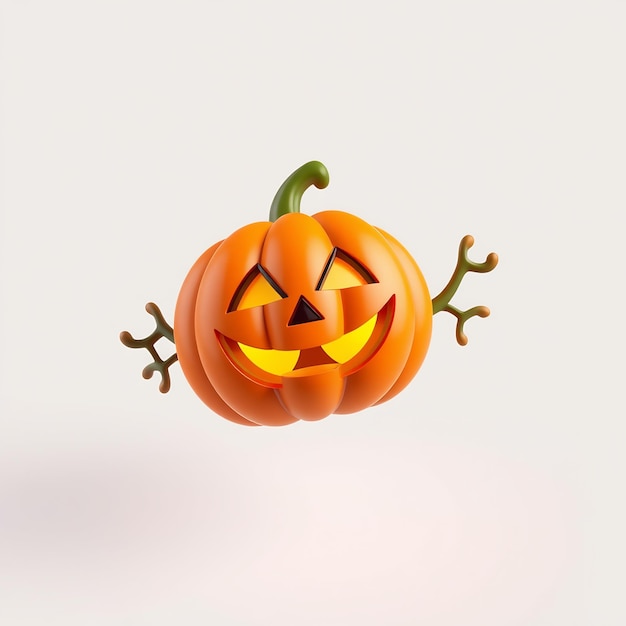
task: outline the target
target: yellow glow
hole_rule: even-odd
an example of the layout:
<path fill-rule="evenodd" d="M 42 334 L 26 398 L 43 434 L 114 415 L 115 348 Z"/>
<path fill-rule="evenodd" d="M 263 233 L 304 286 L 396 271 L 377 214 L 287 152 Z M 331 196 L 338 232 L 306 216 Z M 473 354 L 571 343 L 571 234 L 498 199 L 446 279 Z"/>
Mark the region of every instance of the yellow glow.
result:
<path fill-rule="evenodd" d="M 278 376 L 284 375 L 294 370 L 300 355 L 300 350 L 259 349 L 242 343 L 237 344 L 245 356 L 255 365 L 265 371 Z M 365 346 L 372 335 L 375 327 L 377 318 L 377 313 L 361 326 L 333 341 L 321 346 L 325 353 L 337 363 L 345 363 L 358 354 Z"/>
<path fill-rule="evenodd" d="M 377 313 L 361 326 L 345 334 L 338 339 L 321 346 L 328 356 L 339 363 L 344 363 L 352 358 L 362 350 L 373 333 L 377 317 Z"/>
<path fill-rule="evenodd" d="M 323 290 L 341 289 L 350 287 L 359 286 L 365 283 L 361 275 L 350 265 L 337 256 L 334 260 L 322 287 Z"/>
<path fill-rule="evenodd" d="M 281 299 L 281 297 L 260 272 L 253 280 L 245 292 L 237 307 L 237 311 L 267 304 Z"/>
<path fill-rule="evenodd" d="M 245 355 L 254 365 L 267 372 L 280 376 L 293 370 L 298 360 L 300 352 L 299 350 L 289 350 L 261 349 L 248 346 L 242 343 L 238 343 L 239 347 Z"/>

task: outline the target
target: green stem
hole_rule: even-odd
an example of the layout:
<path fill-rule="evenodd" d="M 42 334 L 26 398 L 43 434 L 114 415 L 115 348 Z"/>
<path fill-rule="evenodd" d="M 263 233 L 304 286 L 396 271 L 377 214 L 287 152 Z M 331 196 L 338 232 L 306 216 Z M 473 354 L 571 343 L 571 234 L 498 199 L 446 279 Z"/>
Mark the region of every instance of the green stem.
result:
<path fill-rule="evenodd" d="M 289 176 L 279 189 L 275 196 L 271 206 L 269 219 L 272 223 L 287 213 L 296 213 L 300 212 L 300 204 L 302 196 L 305 190 L 313 184 L 319 189 L 325 188 L 329 182 L 329 175 L 325 166 L 320 161 L 310 161 L 299 168 Z"/>

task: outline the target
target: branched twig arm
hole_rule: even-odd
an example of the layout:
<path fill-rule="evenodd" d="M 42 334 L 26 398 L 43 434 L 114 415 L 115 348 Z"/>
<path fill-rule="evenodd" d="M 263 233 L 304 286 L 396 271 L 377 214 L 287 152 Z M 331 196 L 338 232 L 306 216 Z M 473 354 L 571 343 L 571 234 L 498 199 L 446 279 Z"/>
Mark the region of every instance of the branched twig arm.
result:
<path fill-rule="evenodd" d="M 176 352 L 166 360 L 162 360 L 155 348 L 155 344 L 159 339 L 163 337 L 174 343 L 174 335 L 172 327 L 167 323 L 157 305 L 153 303 L 147 303 L 145 309 L 154 318 L 156 325 L 155 330 L 148 336 L 142 339 L 136 339 L 127 331 L 120 332 L 120 340 L 126 346 L 132 348 L 146 348 L 153 358 L 153 362 L 148 365 L 143 369 L 142 376 L 146 379 L 150 379 L 155 371 L 161 373 L 161 381 L 158 389 L 163 393 L 167 393 L 170 388 L 170 383 L 169 368 L 178 358 Z"/>
<path fill-rule="evenodd" d="M 461 239 L 456 267 L 450 280 L 442 292 L 433 299 L 433 314 L 446 310 L 457 318 L 456 333 L 457 342 L 461 345 L 467 345 L 467 337 L 463 331 L 464 323 L 473 316 L 486 317 L 491 313 L 486 306 L 476 306 L 464 312 L 449 304 L 460 285 L 463 278 L 468 272 L 485 273 L 492 271 L 498 263 L 498 256 L 491 252 L 483 263 L 476 263 L 467 258 L 467 253 L 474 243 L 474 239 L 470 234 Z"/>

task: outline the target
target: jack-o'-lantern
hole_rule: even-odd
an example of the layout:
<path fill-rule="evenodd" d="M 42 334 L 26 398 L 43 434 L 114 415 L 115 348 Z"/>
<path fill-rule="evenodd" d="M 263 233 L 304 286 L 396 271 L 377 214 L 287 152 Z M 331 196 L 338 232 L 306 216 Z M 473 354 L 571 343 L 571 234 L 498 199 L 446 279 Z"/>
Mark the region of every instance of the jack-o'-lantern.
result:
<path fill-rule="evenodd" d="M 295 171 L 280 188 L 271 207 L 269 221 L 248 224 L 205 251 L 191 268 L 181 288 L 176 307 L 173 333 L 154 304 L 148 310 L 157 318 L 158 330 L 145 340 L 136 340 L 124 332 L 121 340 L 132 347 L 148 347 L 156 360 L 143 373 L 147 378 L 156 370 L 161 373 L 168 388 L 167 364 L 154 351 L 155 337 L 167 336 L 175 342 L 178 360 L 192 389 L 213 411 L 234 422 L 249 425 L 285 425 L 300 420 L 318 420 L 334 413 L 352 413 L 391 399 L 411 381 L 422 363 L 430 342 L 433 312 L 446 309 L 458 317 L 457 339 L 465 344 L 462 325 L 472 315 L 487 316 L 488 310 L 482 306 L 463 313 L 448 304 L 466 271 L 490 271 L 498 261 L 493 253 L 483 265 L 470 262 L 465 253 L 472 243 L 471 238 L 464 238 L 455 275 L 438 299 L 432 301 L 425 281 L 413 258 L 395 238 L 349 213 L 328 210 L 311 216 L 300 213 L 300 197 L 311 184 L 323 189 L 328 183 L 328 172 L 322 164 L 313 160 Z"/>

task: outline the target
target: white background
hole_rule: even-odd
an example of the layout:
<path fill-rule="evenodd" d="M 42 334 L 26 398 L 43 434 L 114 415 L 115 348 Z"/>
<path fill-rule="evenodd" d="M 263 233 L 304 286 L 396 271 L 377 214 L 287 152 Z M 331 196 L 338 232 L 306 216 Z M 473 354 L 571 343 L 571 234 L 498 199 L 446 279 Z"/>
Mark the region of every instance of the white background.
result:
<path fill-rule="evenodd" d="M 624 515 L 624 212 L 626 196 L 626 3 L 622 1 L 443 2 L 254 2 L 6 0 L 1 3 L 0 128 L 1 223 L 0 624 L 21 625 L 244 625 L 612 626 L 626 623 Z M 273 195 L 288 174 L 311 158 L 323 161 L 331 173 L 330 187 L 305 193 L 303 212 L 336 209 L 352 212 L 398 237 L 418 261 L 434 295 L 444 286 L 454 268 L 458 242 L 467 232 L 475 235 L 474 260 L 499 252 L 497 271 L 467 277 L 455 301 L 459 306 L 489 305 L 493 316 L 468 322 L 469 346 L 456 346 L 452 316 L 438 314 L 427 361 L 410 386 L 394 400 L 365 412 L 276 429 L 239 427 L 212 414 L 194 395 L 176 366 L 167 396 L 140 375 L 148 353 L 128 350 L 117 339 L 121 329 L 142 337 L 153 329 L 143 304 L 153 299 L 171 322 L 178 290 L 187 270 L 204 249 L 249 222 L 266 220 Z"/>

